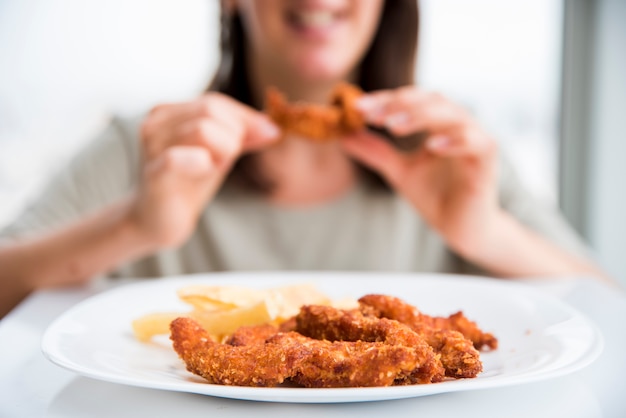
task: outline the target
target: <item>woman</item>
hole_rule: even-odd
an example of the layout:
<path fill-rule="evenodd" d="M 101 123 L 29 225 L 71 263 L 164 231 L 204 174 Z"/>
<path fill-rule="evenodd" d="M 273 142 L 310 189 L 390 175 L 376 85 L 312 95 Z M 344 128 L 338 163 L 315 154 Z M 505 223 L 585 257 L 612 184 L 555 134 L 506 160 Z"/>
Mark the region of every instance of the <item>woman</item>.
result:
<path fill-rule="evenodd" d="M 559 216 L 537 206 L 523 190 L 506 164 L 499 162 L 495 142 L 466 112 L 441 96 L 423 91 L 412 85 L 416 46 L 418 10 L 414 0 L 301 0 L 223 0 L 222 60 L 210 92 L 190 102 L 156 106 L 141 123 L 117 121 L 53 183 L 43 197 L 2 235 L 8 241 L 0 250 L 0 312 L 4 313 L 34 289 L 82 282 L 105 271 L 113 275 L 152 276 L 220 270 L 257 269 L 329 269 L 461 272 L 478 271 L 497 276 L 602 275 L 584 256 L 585 249 Z M 322 144 L 291 136 L 280 140 L 280 131 L 260 110 L 266 88 L 275 85 L 291 99 L 324 104 L 333 87 L 341 80 L 359 84 L 367 93 L 357 105 L 370 126 L 387 129 L 391 138 L 423 137 L 424 143 L 401 152 L 398 138 L 395 144 L 370 130 Z"/>

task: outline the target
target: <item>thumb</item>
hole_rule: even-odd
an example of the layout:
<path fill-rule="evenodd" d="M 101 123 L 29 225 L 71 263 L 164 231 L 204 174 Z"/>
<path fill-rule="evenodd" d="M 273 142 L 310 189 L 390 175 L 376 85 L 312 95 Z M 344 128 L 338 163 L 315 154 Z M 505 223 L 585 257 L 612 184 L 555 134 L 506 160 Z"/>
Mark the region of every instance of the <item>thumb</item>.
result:
<path fill-rule="evenodd" d="M 247 152 L 255 151 L 263 148 L 279 140 L 281 136 L 281 129 L 267 116 L 257 112 L 247 114 L 244 120 L 246 131 L 246 135 L 243 142 L 242 151 Z"/>
<path fill-rule="evenodd" d="M 353 135 L 343 138 L 342 145 L 347 154 L 367 167 L 377 172 L 393 184 L 398 183 L 403 174 L 405 163 L 404 155 L 386 140 L 379 136 L 366 131 L 362 131 Z"/>
<path fill-rule="evenodd" d="M 164 152 L 164 157 L 161 163 L 165 172 L 187 179 L 201 179 L 206 177 L 213 169 L 213 163 L 208 152 L 200 147 L 188 146 L 176 146 L 170 148 Z"/>
<path fill-rule="evenodd" d="M 256 150 L 276 141 L 280 138 L 281 131 L 275 123 L 271 121 L 269 117 L 261 112 L 228 96 L 220 94 L 214 94 L 205 98 L 203 103 L 208 109 L 209 116 L 221 121 L 226 127 L 230 128 L 240 143 L 238 149 L 242 152 L 247 152 Z"/>
<path fill-rule="evenodd" d="M 214 164 L 209 155 L 204 149 L 198 147 L 188 146 L 175 146 L 167 149 L 157 158 L 146 165 L 146 174 L 148 179 L 152 186 L 160 189 L 164 188 L 168 189 L 172 187 L 176 188 L 180 186 L 181 182 L 185 183 L 203 181 L 214 171 Z"/>
<path fill-rule="evenodd" d="M 150 162 L 146 167 L 146 190 L 153 198 L 174 200 L 191 203 L 198 209 L 202 207 L 204 203 L 220 186 L 225 174 L 217 169 L 208 152 L 200 147 L 186 146 L 175 146 L 167 149 L 156 159 Z"/>

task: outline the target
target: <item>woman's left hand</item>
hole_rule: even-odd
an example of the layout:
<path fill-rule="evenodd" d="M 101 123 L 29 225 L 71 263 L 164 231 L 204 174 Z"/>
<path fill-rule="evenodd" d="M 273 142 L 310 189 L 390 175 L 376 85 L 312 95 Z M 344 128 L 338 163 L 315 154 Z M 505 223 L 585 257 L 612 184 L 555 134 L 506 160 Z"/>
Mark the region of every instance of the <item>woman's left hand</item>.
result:
<path fill-rule="evenodd" d="M 402 152 L 390 143 L 372 132 L 364 131 L 347 138 L 343 142 L 344 148 L 353 158 L 381 174 L 395 190 L 406 198 L 433 228 L 437 230 L 454 250 L 470 258 L 472 253 L 480 250 L 482 240 L 486 246 L 491 226 L 501 212 L 497 199 L 496 159 L 497 155 L 496 143 L 465 110 L 439 95 L 422 91 L 413 86 L 366 94 L 359 102 L 359 106 L 369 124 L 385 128 L 397 137 L 423 132 L 427 137 L 425 143 L 414 151 Z"/>

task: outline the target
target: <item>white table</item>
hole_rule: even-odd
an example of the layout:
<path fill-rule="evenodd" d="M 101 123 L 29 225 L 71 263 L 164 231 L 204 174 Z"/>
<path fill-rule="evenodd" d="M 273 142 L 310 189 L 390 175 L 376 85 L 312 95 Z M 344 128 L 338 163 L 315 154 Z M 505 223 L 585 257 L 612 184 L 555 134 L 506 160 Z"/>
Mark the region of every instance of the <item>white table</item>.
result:
<path fill-rule="evenodd" d="M 511 387 L 445 394 L 393 401 L 344 404 L 282 404 L 231 400 L 199 395 L 138 388 L 108 383 L 78 376 L 49 362 L 41 353 L 40 339 L 48 324 L 63 311 L 89 296 L 114 285 L 110 283 L 99 282 L 80 288 L 38 292 L 27 299 L 0 323 L 0 417 L 186 417 L 238 417 L 265 416 L 274 418 L 287 417 L 376 417 L 407 416 L 440 418 L 449 417 L 585 417 L 626 417 L 626 385 L 623 380 L 626 369 L 626 294 L 589 280 L 578 279 L 565 281 L 539 282 L 529 280 L 530 284 L 571 304 L 595 321 L 604 334 L 605 348 L 599 359 L 591 365 L 573 374 L 551 380 Z"/>

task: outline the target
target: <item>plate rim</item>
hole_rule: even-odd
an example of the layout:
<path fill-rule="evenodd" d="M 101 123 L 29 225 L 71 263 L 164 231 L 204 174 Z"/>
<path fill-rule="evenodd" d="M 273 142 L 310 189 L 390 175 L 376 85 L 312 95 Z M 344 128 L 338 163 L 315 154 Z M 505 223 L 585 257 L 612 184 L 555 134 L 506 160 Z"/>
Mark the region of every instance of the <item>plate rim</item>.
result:
<path fill-rule="evenodd" d="M 86 298 L 66 310 L 47 327 L 41 339 L 41 349 L 44 356 L 54 364 L 82 376 L 107 382 L 145 388 L 199 394 L 225 398 L 255 401 L 297 403 L 338 403 L 388 400 L 409 398 L 444 393 L 504 387 L 556 378 L 580 370 L 595 361 L 604 350 L 604 338 L 598 326 L 583 313 L 562 300 L 523 283 L 503 281 L 499 279 L 472 275 L 398 272 L 312 271 L 238 271 L 234 272 L 211 272 L 155 278 L 140 279 L 131 283 L 123 283 Z M 472 285 L 485 285 L 513 289 L 532 299 L 538 299 L 553 305 L 584 325 L 594 336 L 578 357 L 555 369 L 510 376 L 491 376 L 482 380 L 472 378 L 472 385 L 463 384 L 466 380 L 445 381 L 437 384 L 382 387 L 348 388 L 275 388 L 237 387 L 187 381 L 173 382 L 152 382 L 134 377 L 120 377 L 108 371 L 98 371 L 70 359 L 60 353 L 58 349 L 56 329 L 79 311 L 99 300 L 113 297 L 118 293 L 126 293 L 130 288 L 154 287 L 201 280 L 231 281 L 235 278 L 248 281 L 251 275 L 271 277 L 275 280 L 298 283 L 340 275 L 343 279 L 384 276 L 392 276 L 394 280 L 418 280 L 457 283 L 461 280 Z M 259 284 L 268 283 L 259 277 Z"/>

